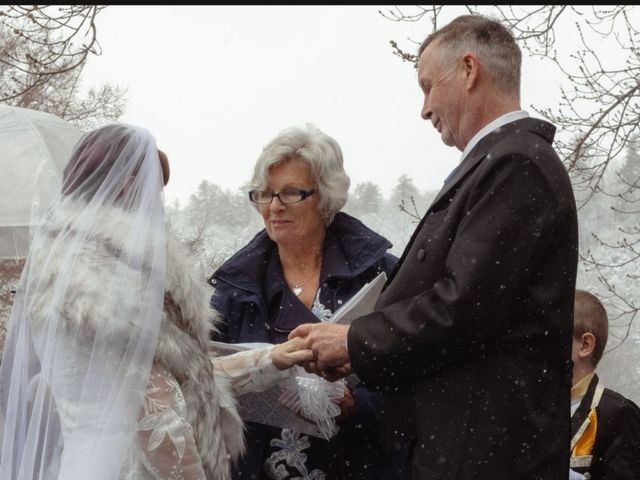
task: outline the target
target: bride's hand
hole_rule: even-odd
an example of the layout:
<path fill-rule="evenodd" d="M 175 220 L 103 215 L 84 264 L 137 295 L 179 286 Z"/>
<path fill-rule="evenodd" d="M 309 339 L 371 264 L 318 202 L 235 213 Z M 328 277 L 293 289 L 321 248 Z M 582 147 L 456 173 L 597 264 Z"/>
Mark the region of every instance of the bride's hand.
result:
<path fill-rule="evenodd" d="M 304 339 L 297 337 L 280 344 L 275 345 L 272 351 L 272 362 L 279 370 L 283 370 L 304 362 L 307 362 L 313 359 L 313 352 L 308 349 L 300 349 L 304 344 Z"/>

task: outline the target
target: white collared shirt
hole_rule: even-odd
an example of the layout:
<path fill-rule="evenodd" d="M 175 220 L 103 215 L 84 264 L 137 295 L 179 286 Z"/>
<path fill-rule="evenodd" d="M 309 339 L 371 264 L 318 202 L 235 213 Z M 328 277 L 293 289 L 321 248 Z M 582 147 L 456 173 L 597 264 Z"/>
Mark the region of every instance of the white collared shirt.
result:
<path fill-rule="evenodd" d="M 505 114 L 497 118 L 488 124 L 476 133 L 467 144 L 462 153 L 460 161 L 461 163 L 467 155 L 475 146 L 480 140 L 490 133 L 508 123 L 529 117 L 528 112 L 521 110 L 517 110 Z"/>

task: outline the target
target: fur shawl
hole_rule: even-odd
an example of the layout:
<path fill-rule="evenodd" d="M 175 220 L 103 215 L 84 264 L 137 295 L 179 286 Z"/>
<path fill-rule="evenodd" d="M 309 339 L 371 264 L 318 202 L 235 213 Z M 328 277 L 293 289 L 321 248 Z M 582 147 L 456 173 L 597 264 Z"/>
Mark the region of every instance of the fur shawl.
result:
<path fill-rule="evenodd" d="M 210 332 L 219 320 L 217 315 L 208 305 L 209 294 L 205 281 L 192 272 L 193 263 L 175 237 L 167 230 L 165 290 L 164 307 L 155 358 L 168 369 L 179 382 L 187 405 L 187 418 L 193 429 L 195 440 L 208 479 L 230 480 L 230 465 L 244 450 L 242 423 L 236 408 L 235 398 L 228 380 L 216 376 L 207 349 Z M 127 224 L 131 221 L 130 214 L 118 208 L 103 208 L 98 213 L 99 220 L 93 222 L 91 233 L 70 230 L 71 236 L 87 236 L 85 252 L 80 258 L 82 263 L 75 268 L 69 282 L 61 314 L 67 329 L 78 329 L 81 335 L 91 335 L 98 322 L 110 322 L 110 331 L 117 336 L 129 336 L 135 333 L 127 319 L 144 307 L 131 282 L 127 282 L 126 275 L 113 286 L 109 295 L 118 295 L 117 312 L 95 314 L 95 306 L 104 293 L 104 275 L 112 275 L 113 253 L 124 253 L 125 243 L 122 232 L 128 232 Z M 65 249 L 51 243 L 50 248 L 43 248 L 32 254 L 31 264 L 34 269 L 41 268 L 38 298 L 34 299 L 31 322 L 42 322 L 46 315 L 38 314 L 37 310 L 47 308 L 51 301 L 47 294 L 65 257 Z M 68 221 L 82 204 L 68 200 L 66 205 L 60 206 L 48 219 L 44 233 L 51 242 L 68 226 Z"/>

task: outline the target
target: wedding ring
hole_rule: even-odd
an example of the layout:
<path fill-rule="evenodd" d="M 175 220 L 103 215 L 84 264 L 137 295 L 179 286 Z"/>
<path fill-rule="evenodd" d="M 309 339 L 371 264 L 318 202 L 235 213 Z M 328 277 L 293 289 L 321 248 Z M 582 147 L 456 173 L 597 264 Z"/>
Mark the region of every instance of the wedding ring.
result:
<path fill-rule="evenodd" d="M 318 352 L 314 350 L 312 352 L 313 356 L 313 360 L 316 361 L 317 361 L 318 357 Z"/>

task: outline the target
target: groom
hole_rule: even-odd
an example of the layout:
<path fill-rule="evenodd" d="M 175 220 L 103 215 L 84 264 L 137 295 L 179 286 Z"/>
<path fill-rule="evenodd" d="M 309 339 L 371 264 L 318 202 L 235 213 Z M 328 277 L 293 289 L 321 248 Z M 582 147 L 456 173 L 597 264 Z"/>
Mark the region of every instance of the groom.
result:
<path fill-rule="evenodd" d="M 510 32 L 497 22 L 481 16 L 465 14 L 427 37 L 419 49 L 418 78 L 425 99 L 421 114 L 440 134 L 443 142 L 462 151 L 461 162 L 449 177 L 414 233 L 378 301 L 375 312 L 355 320 L 350 326 L 305 323 L 293 331 L 289 337 L 302 336 L 317 356 L 306 368 L 329 377 L 354 372 L 368 387 L 386 391 L 385 423 L 410 441 L 412 456 L 408 463 L 413 479 L 527 479 L 566 480 L 569 457 L 572 313 L 577 261 L 577 219 L 575 202 L 568 174 L 552 147 L 555 127 L 543 120 L 531 118 L 519 106 L 521 52 Z"/>

